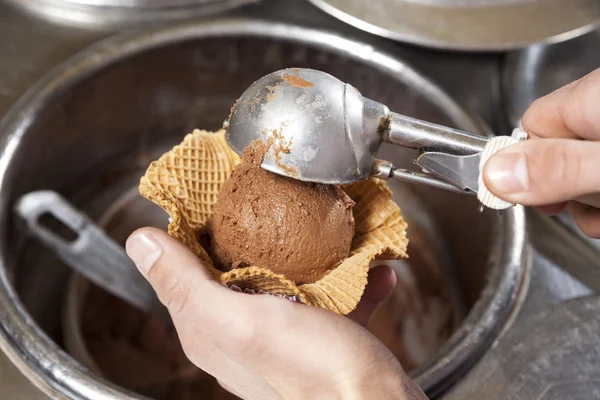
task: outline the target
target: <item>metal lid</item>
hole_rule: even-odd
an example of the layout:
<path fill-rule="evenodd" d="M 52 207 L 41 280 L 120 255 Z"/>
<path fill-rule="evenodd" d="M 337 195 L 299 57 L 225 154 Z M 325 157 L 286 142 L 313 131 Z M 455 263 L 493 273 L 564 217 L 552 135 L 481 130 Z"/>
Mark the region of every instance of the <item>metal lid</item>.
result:
<path fill-rule="evenodd" d="M 37 16 L 49 19 L 55 22 L 97 27 L 112 26 L 117 26 L 135 23 L 153 22 L 211 15 L 233 9 L 247 4 L 259 2 L 261 0 L 29 0 L 25 1 L 19 0 L 7 0 Z"/>
<path fill-rule="evenodd" d="M 445 49 L 475 51 L 496 51 L 519 48 L 538 42 L 561 41 L 586 33 L 600 22 L 600 3 L 596 0 L 400 0 L 309 0 L 314 4 L 330 14 L 358 28 L 387 38 L 429 47 Z"/>
<path fill-rule="evenodd" d="M 142 9 L 150 9 L 154 8 L 159 9 L 188 6 L 207 5 L 211 3 L 224 3 L 224 0 L 60 0 L 58 1 L 54 0 L 53 3 L 61 3 L 75 5 L 82 5 L 106 7 L 116 7 Z"/>

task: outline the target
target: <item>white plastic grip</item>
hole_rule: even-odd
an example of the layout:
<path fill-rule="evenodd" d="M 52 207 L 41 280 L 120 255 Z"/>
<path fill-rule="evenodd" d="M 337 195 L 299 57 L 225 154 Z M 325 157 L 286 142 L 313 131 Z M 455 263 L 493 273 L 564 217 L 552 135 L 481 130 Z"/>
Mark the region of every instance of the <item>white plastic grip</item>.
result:
<path fill-rule="evenodd" d="M 486 145 L 481 155 L 479 167 L 478 190 L 477 196 L 482 205 L 495 210 L 505 210 L 516 205 L 514 204 L 503 200 L 492 194 L 486 186 L 483 180 L 483 168 L 485 164 L 493 154 L 520 141 L 527 139 L 528 136 L 526 132 L 520 128 L 515 128 L 511 136 L 500 136 L 492 138 Z"/>

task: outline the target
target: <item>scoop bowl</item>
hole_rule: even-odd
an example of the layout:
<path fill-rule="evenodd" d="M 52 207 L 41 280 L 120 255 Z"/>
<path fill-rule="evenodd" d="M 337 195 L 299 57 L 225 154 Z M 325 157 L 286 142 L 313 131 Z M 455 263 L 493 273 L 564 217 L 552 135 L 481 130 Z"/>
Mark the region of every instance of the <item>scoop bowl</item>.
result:
<path fill-rule="evenodd" d="M 376 154 L 382 141 L 379 126 L 385 123 L 389 111 L 386 106 L 362 97 L 358 90 L 327 73 L 310 69 L 292 68 L 274 72 L 254 82 L 242 95 L 233 107 L 228 121 L 226 139 L 233 150 L 239 154 L 258 139 L 270 145 L 261 167 L 268 171 L 300 180 L 332 184 L 344 184 L 368 178 L 371 174 Z"/>

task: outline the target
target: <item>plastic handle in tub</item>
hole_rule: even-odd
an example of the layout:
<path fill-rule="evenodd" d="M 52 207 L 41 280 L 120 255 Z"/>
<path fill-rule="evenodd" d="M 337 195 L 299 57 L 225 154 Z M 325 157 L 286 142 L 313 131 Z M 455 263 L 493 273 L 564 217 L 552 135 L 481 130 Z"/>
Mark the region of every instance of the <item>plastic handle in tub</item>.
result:
<path fill-rule="evenodd" d="M 159 302 L 151 286 L 139 272 L 122 247 L 113 240 L 90 219 L 57 193 L 52 191 L 35 191 L 27 194 L 20 198 L 15 207 L 15 211 L 27 223 L 28 231 L 38 239 L 64 262 L 76 271 L 100 287 L 138 308 L 158 315 L 164 319 L 169 320 L 168 314 L 165 307 Z M 41 218 L 45 215 L 51 215 L 76 235 L 75 239 L 70 241 L 57 232 L 42 223 Z"/>

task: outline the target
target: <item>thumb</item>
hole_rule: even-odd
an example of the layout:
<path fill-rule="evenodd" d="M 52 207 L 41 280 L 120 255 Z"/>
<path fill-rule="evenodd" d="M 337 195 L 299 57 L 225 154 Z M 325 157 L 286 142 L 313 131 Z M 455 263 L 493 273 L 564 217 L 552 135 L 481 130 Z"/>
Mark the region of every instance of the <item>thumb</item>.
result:
<path fill-rule="evenodd" d="M 143 228 L 133 233 L 126 242 L 126 252 L 152 286 L 161 301 L 168 309 L 185 353 L 194 364 L 208 373 L 218 378 L 223 379 L 223 370 L 231 371 L 240 366 L 230 365 L 229 359 L 222 356 L 223 349 L 241 341 L 240 337 L 248 336 L 248 330 L 252 333 L 252 313 L 247 310 L 253 306 L 249 300 L 252 296 L 235 292 L 218 283 L 194 253 L 178 241 L 159 229 L 151 228 Z M 247 327 L 246 331 L 239 329 L 240 326 Z"/>
<path fill-rule="evenodd" d="M 567 201 L 579 196 L 600 191 L 600 143 L 596 142 L 568 139 L 532 139 L 509 147 L 499 152 L 490 158 L 483 169 L 483 178 L 486 185 L 495 195 L 507 201 L 529 206 L 540 206 Z"/>

